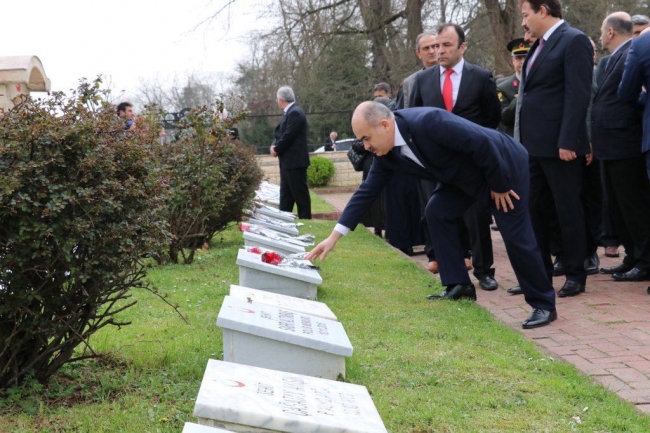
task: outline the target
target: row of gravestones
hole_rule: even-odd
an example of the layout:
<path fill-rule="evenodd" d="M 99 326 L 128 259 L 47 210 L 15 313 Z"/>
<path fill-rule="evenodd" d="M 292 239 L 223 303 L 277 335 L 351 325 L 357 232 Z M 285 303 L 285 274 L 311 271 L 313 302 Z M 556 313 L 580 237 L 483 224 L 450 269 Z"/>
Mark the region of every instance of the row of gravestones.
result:
<path fill-rule="evenodd" d="M 279 211 L 276 198 L 277 186 L 262 184 L 254 212 L 249 213 L 249 223 L 242 223 L 245 248 L 238 252 L 239 285 L 231 285 L 229 295 L 225 297 L 216 322 L 223 332 L 223 361 L 209 360 L 194 408 L 194 415 L 198 417 L 198 424 L 186 423 L 183 433 L 248 432 L 311 432 L 336 433 L 349 432 L 380 433 L 386 430 L 366 387 L 336 380 L 345 377 L 345 358 L 352 355 L 353 348 L 342 325 L 327 305 L 316 301 L 317 287 L 323 280 L 307 260 L 287 259 L 281 265 L 266 263 L 260 253 L 271 250 L 286 255 L 305 253 L 305 247 L 314 244 L 311 235 L 299 236 L 294 214 Z"/>

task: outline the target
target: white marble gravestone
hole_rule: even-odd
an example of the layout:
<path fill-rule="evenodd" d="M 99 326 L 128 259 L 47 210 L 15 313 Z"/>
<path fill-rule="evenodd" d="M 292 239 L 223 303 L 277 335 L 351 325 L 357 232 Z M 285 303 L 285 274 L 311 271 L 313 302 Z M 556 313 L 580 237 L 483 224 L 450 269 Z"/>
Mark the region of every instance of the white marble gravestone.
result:
<path fill-rule="evenodd" d="M 231 433 L 231 432 L 219 428 L 215 428 L 203 425 L 186 422 L 183 429 L 182 433 Z"/>
<path fill-rule="evenodd" d="M 225 296 L 216 324 L 223 329 L 223 357 L 225 361 L 334 380 L 340 375 L 345 377 L 345 357 L 352 356 L 353 348 L 341 323 L 339 322 L 297 312 L 287 309 Z"/>
<path fill-rule="evenodd" d="M 232 431 L 261 433 L 278 432 L 301 433 L 388 433 L 368 392 L 363 386 L 230 363 L 221 361 L 209 360 L 195 404 L 194 413 L 200 424 L 225 428 Z"/>
<path fill-rule="evenodd" d="M 257 224 L 266 227 L 270 228 L 279 232 L 288 234 L 292 236 L 298 236 L 299 232 L 298 228 L 292 223 L 283 222 L 278 220 L 272 222 L 272 218 L 265 217 L 261 219 L 256 218 L 255 215 L 249 217 L 249 224 Z"/>
<path fill-rule="evenodd" d="M 254 305 L 258 303 L 265 304 L 298 312 L 335 321 L 339 320 L 325 303 L 298 298 L 246 287 L 235 285 L 231 285 L 229 295 L 235 298 L 248 301 Z"/>
<path fill-rule="evenodd" d="M 254 254 L 249 252 L 244 249 L 240 249 L 238 255 L 236 263 L 239 267 L 239 285 L 243 286 L 301 298 L 315 300 L 317 295 L 317 285 L 322 284 L 322 279 L 317 270 L 288 267 L 270 264 L 262 262 L 260 254 Z"/>
<path fill-rule="evenodd" d="M 305 252 L 305 248 L 304 247 L 287 242 L 280 239 L 273 239 L 269 237 L 246 231 L 243 231 L 243 237 L 245 242 L 245 246 L 258 246 L 285 254 Z"/>
<path fill-rule="evenodd" d="M 281 211 L 278 209 L 267 205 L 260 203 L 254 207 L 254 211 L 259 214 L 274 218 L 287 222 L 296 222 L 297 216 L 289 212 Z"/>

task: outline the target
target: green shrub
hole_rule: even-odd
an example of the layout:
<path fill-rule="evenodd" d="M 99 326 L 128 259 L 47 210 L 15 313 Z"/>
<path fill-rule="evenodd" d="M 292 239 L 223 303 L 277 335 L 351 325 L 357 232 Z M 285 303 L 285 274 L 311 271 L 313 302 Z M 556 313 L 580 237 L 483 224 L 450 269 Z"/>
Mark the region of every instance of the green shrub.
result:
<path fill-rule="evenodd" d="M 166 243 L 164 187 L 152 151 L 158 144 L 158 129 L 145 127 L 146 116 L 141 119 L 137 131 L 124 131 L 124 122 L 116 117 L 114 105 L 103 102 L 99 79 L 94 83 L 83 82 L 70 98 L 59 92 L 47 100 L 26 99 L 11 110 L 0 114 L 0 390 L 20 384 L 29 376 L 43 383 L 65 363 L 95 355 L 89 345 L 89 336 L 106 325 L 122 326 L 115 314 L 133 305 L 128 292 L 135 287 L 145 287 L 143 258 L 160 250 Z M 84 353 L 75 355 L 75 347 L 84 344 Z"/>
<path fill-rule="evenodd" d="M 159 150 L 159 160 L 166 171 L 170 192 L 167 214 L 172 235 L 167 257 L 172 263 L 192 263 L 196 250 L 229 224 L 240 220 L 243 209 L 248 208 L 263 175 L 255 158 L 255 150 L 229 138 L 229 131 L 244 115 L 231 115 L 226 119 L 221 119 L 222 103 L 215 108 L 201 107 L 191 110 L 180 123 L 171 143 L 161 146 Z M 158 257 L 159 262 L 168 261 L 162 257 Z"/>
<path fill-rule="evenodd" d="M 334 175 L 334 165 L 332 161 L 324 157 L 316 156 L 313 156 L 310 161 L 311 165 L 308 167 L 307 174 L 308 183 L 309 187 L 321 187 L 326 186 Z"/>

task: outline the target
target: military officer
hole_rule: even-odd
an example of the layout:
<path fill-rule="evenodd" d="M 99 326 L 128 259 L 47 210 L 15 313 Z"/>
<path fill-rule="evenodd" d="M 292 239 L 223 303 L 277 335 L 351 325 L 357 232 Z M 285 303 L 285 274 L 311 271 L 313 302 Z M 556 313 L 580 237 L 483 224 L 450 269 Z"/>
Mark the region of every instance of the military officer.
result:
<path fill-rule="evenodd" d="M 508 43 L 507 48 L 511 55 L 511 59 L 515 72 L 514 74 L 504 79 L 497 83 L 497 90 L 502 109 L 501 122 L 498 129 L 513 137 L 514 131 L 516 105 L 518 92 L 521 79 L 521 73 L 524 61 L 530 49 L 530 44 L 522 38 L 517 38 Z"/>

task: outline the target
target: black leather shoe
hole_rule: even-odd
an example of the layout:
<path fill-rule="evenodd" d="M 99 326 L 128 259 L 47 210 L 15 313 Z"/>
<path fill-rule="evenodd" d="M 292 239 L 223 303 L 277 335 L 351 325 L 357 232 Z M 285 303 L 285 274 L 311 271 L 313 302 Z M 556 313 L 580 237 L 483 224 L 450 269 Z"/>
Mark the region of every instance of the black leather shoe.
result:
<path fill-rule="evenodd" d="M 427 299 L 432 300 L 456 300 L 465 299 L 476 300 L 476 293 L 475 288 L 473 284 L 469 284 L 467 285 L 457 285 L 446 288 L 441 294 L 437 295 L 433 294 L 427 296 Z"/>
<path fill-rule="evenodd" d="M 560 276 L 565 275 L 565 270 L 564 265 L 561 259 L 556 257 L 555 261 L 553 264 L 553 276 Z"/>
<path fill-rule="evenodd" d="M 581 293 L 585 292 L 585 283 L 580 283 L 575 281 L 567 280 L 563 286 L 558 293 L 558 297 L 568 297 L 575 296 Z"/>
<path fill-rule="evenodd" d="M 585 258 L 584 264 L 585 272 L 588 276 L 589 275 L 597 274 L 600 263 L 599 257 L 598 257 L 597 253 L 596 253 L 591 256 L 586 259 Z"/>
<path fill-rule="evenodd" d="M 528 318 L 523 322 L 522 327 L 525 329 L 531 329 L 540 327 L 545 326 L 549 324 L 557 319 L 557 311 L 549 311 L 537 308 L 536 308 Z"/>
<path fill-rule="evenodd" d="M 492 291 L 497 289 L 498 287 L 498 283 L 492 276 L 484 274 L 477 277 L 479 281 L 480 288 L 487 291 Z"/>
<path fill-rule="evenodd" d="M 625 273 L 633 269 L 633 267 L 623 263 L 620 264 L 615 266 L 609 267 L 605 267 L 600 269 L 600 272 L 604 274 L 613 274 L 618 273 L 620 274 Z"/>
<path fill-rule="evenodd" d="M 518 295 L 523 294 L 523 291 L 520 286 L 517 286 L 507 289 L 507 293 L 513 295 Z"/>
<path fill-rule="evenodd" d="M 650 276 L 650 272 L 634 267 L 630 270 L 626 272 L 622 273 L 614 273 L 612 276 L 614 280 L 619 281 L 642 281 L 648 279 Z"/>

